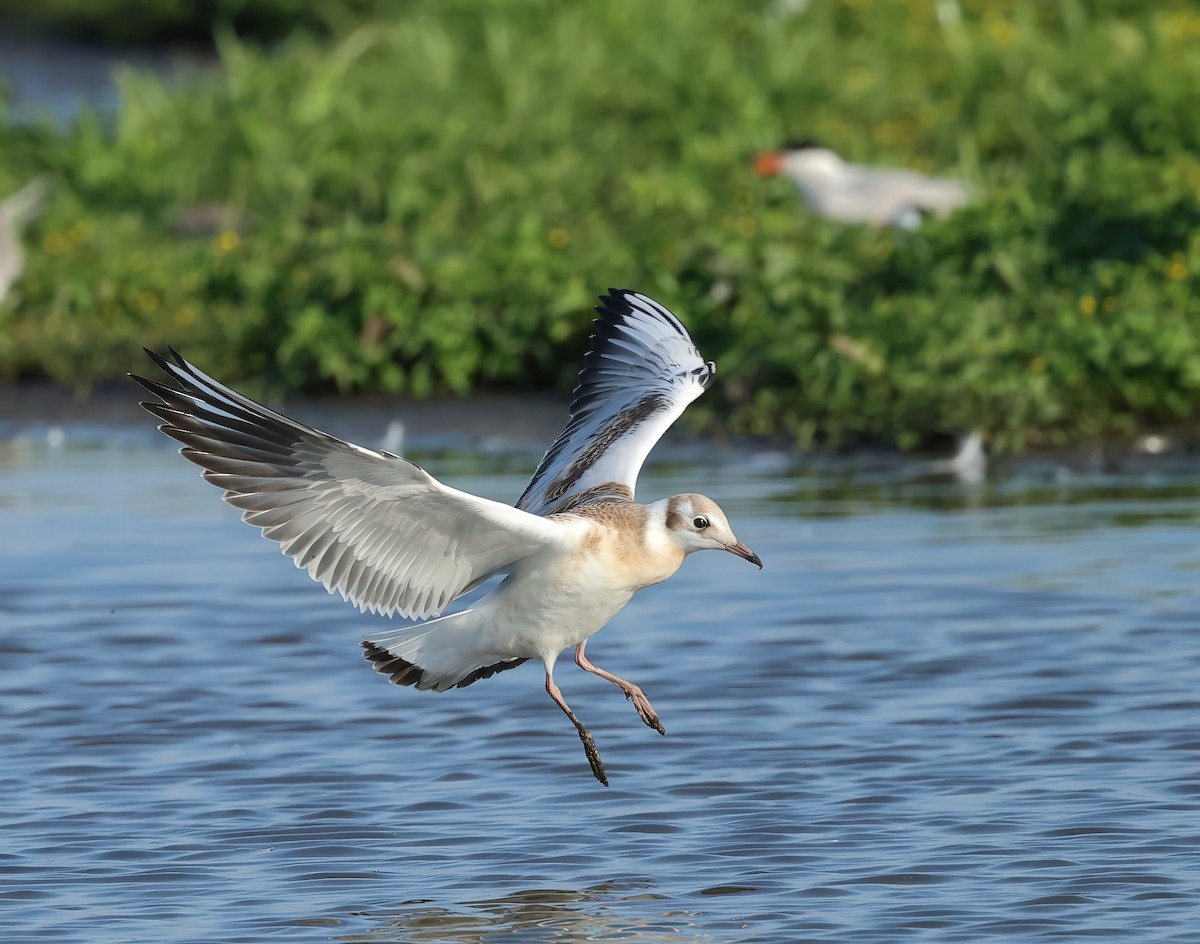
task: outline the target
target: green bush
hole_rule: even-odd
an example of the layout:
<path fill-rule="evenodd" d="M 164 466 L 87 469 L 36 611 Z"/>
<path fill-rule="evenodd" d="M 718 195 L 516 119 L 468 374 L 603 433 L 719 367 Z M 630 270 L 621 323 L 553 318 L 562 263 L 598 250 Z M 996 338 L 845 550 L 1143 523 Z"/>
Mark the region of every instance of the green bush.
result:
<path fill-rule="evenodd" d="M 868 439 L 915 445 L 933 433 L 983 427 L 1002 448 L 1069 442 L 1194 421 L 1200 390 L 1200 129 L 1194 107 L 1200 80 L 1200 15 L 1189 5 L 964 1 L 961 22 L 938 22 L 932 4 L 891 0 L 819 0 L 794 16 L 777 5 L 506 0 L 413 5 L 395 19 L 358 28 L 334 43 L 298 37 L 267 55 L 229 40 L 221 43 L 221 76 L 175 88 L 145 75 L 124 75 L 115 128 L 89 116 L 68 131 L 8 127 L 0 131 L 0 188 L 47 169 L 59 182 L 53 205 L 32 231 L 28 272 L 0 313 L 0 378 L 40 376 L 83 387 L 135 366 L 140 345 L 171 342 L 221 378 L 252 378 L 276 390 L 375 390 L 413 394 L 568 386 L 578 366 L 593 295 L 609 286 L 637 287 L 677 311 L 721 370 L 715 392 L 697 405 L 731 429 L 831 443 Z M 797 135 L 823 138 L 851 159 L 921 168 L 972 180 L 982 195 L 968 210 L 912 233 L 834 226 L 805 213 L 786 181 L 758 181 L 747 167 L 753 151 Z"/>

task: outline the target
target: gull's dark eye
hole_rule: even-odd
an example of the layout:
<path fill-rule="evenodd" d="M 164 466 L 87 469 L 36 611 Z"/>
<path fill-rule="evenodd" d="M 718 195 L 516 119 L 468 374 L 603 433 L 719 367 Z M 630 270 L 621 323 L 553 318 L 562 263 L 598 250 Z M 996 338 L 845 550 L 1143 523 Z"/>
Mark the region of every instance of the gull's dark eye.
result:
<path fill-rule="evenodd" d="M 693 519 L 693 526 L 698 530 L 703 530 L 709 526 L 709 522 L 707 518 L 703 516 L 698 516 Z"/>

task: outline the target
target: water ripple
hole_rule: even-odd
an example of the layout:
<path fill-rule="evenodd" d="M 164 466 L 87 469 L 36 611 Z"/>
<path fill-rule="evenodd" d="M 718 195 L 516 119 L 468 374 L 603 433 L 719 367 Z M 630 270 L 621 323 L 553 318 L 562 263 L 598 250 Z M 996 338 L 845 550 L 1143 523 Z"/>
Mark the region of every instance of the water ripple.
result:
<path fill-rule="evenodd" d="M 1105 489 L 1024 507 L 1013 483 L 995 482 L 991 500 L 869 489 L 704 473 L 702 487 L 734 508 L 740 534 L 768 563 L 762 575 L 698 554 L 673 581 L 638 596 L 588 651 L 649 690 L 669 735 L 648 732 L 612 686 L 564 667 L 558 680 L 599 741 L 613 782 L 608 792 L 590 780 L 577 739 L 527 667 L 441 697 L 386 686 L 359 657 L 356 641 L 372 621 L 327 598 L 244 526 L 167 450 L 25 452 L 8 458 L 0 493 L 9 539 L 0 549 L 0 938 L 7 942 L 88 941 L 588 942 L 1013 941 L 1193 941 L 1200 922 L 1200 698 L 1198 488 L 1177 477 L 1170 490 Z M 455 482 L 511 500 L 521 475 Z M 658 496 L 684 484 L 650 469 L 641 487 Z"/>

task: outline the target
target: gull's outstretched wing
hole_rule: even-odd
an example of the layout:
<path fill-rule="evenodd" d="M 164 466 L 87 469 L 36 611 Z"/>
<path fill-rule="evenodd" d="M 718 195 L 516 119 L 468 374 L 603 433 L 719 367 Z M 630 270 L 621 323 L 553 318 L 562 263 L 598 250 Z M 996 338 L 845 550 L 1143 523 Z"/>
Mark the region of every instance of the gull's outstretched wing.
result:
<path fill-rule="evenodd" d="M 316 581 L 365 610 L 417 619 L 436 615 L 464 591 L 543 548 L 560 546 L 569 538 L 564 525 L 445 486 L 416 465 L 400 457 L 347 443 L 294 421 L 243 396 L 205 375 L 172 350 L 173 364 L 147 351 L 175 385 L 133 377 L 160 400 L 141 405 L 164 422 L 160 430 L 184 444 L 181 454 L 204 469 L 203 477 L 224 491 L 224 500 L 242 510 L 242 519 L 259 528 Z"/>
<path fill-rule="evenodd" d="M 715 364 L 703 360 L 683 325 L 668 310 L 647 297 L 631 291 L 610 289 L 597 308 L 596 331 L 573 397 L 568 424 L 540 462 L 517 507 L 541 515 L 567 510 L 579 501 L 608 497 L 633 498 L 638 473 L 649 451 L 684 409 L 710 385 L 715 374 Z"/>

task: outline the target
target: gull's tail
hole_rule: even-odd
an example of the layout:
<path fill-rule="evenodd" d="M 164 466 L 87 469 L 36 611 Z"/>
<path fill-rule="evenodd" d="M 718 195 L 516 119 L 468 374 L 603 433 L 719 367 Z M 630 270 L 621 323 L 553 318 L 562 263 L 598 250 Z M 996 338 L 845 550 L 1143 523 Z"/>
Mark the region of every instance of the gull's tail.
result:
<path fill-rule="evenodd" d="M 441 692 L 453 687 L 464 687 L 476 681 L 518 666 L 528 660 L 489 652 L 486 645 L 484 618 L 478 610 L 471 609 L 455 613 L 372 640 L 363 640 L 364 655 L 377 670 L 396 684 Z"/>

